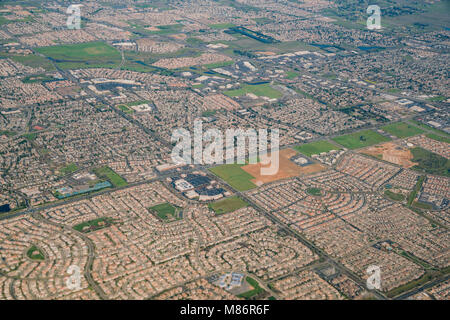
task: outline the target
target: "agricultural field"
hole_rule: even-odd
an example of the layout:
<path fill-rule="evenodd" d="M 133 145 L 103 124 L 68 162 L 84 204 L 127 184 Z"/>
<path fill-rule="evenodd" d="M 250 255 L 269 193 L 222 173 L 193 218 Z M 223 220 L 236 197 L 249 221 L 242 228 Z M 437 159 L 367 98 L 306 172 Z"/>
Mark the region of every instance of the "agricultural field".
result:
<path fill-rule="evenodd" d="M 248 206 L 248 203 L 241 199 L 242 198 L 235 197 L 232 197 L 222 200 L 209 204 L 209 208 L 213 210 L 218 215 L 227 213 L 232 212 L 244 207 Z"/>
<path fill-rule="evenodd" d="M 99 168 L 98 168 L 94 170 L 94 172 L 99 178 L 103 178 L 107 180 L 116 187 L 122 187 L 127 185 L 128 184 L 125 179 L 124 179 L 110 168 L 106 166 L 103 167 Z"/>
<path fill-rule="evenodd" d="M 307 156 L 311 156 L 315 154 L 319 154 L 323 152 L 328 152 L 332 150 L 340 150 L 341 148 L 327 141 L 323 140 L 322 141 L 312 142 L 313 143 L 304 144 L 294 147 L 294 149 L 303 154 Z"/>
<path fill-rule="evenodd" d="M 268 84 L 267 83 L 265 84 L 261 84 L 253 85 L 247 84 L 243 85 L 240 89 L 225 91 L 224 94 L 231 97 L 242 96 L 247 95 L 245 94 L 250 93 L 254 94 L 259 97 L 264 96 L 274 99 L 277 99 L 283 97 L 282 93 L 277 90 L 273 88 Z"/>
<path fill-rule="evenodd" d="M 239 191 L 246 191 L 254 188 L 257 186 L 250 181 L 256 178 L 242 169 L 244 165 L 238 164 L 226 164 L 220 166 L 208 169 L 213 173 L 219 177 L 224 180 L 234 188 Z"/>
<path fill-rule="evenodd" d="M 417 127 L 407 123 L 403 122 L 399 123 L 390 124 L 385 126 L 384 126 L 380 129 L 399 138 L 404 138 L 424 133 L 424 131 Z"/>
<path fill-rule="evenodd" d="M 345 147 L 349 149 L 357 149 L 377 144 L 382 142 L 386 142 L 392 140 L 374 131 L 370 130 L 366 130 L 364 131 L 356 132 L 351 134 L 340 136 L 332 139 L 332 140 Z"/>
<path fill-rule="evenodd" d="M 64 69 L 82 68 L 91 67 L 108 67 L 119 66 L 121 59 L 121 54 L 113 47 L 102 42 L 92 42 L 87 43 L 52 46 L 35 49 L 40 53 L 48 57 L 56 62 L 58 66 Z"/>

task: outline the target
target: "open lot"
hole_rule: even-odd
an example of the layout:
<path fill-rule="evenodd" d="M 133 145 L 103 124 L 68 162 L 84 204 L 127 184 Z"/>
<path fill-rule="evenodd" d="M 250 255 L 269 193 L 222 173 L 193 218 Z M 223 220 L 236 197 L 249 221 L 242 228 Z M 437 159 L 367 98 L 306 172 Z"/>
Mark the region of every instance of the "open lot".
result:
<path fill-rule="evenodd" d="M 369 147 L 365 149 L 361 150 L 362 153 L 373 156 L 380 159 L 399 165 L 405 168 L 410 168 L 417 164 L 412 161 L 413 156 L 410 150 L 402 147 L 396 144 L 391 142 Z"/>
<path fill-rule="evenodd" d="M 256 164 L 250 164 L 241 168 L 256 178 L 250 181 L 259 186 L 268 183 L 297 176 L 315 173 L 326 169 L 327 168 L 319 164 L 313 164 L 302 167 L 294 163 L 289 159 L 297 154 L 295 150 L 291 149 L 285 149 L 279 151 L 279 169 L 277 173 L 273 175 L 261 175 L 261 167 L 268 167 L 271 165 L 264 165 L 260 162 Z"/>
<path fill-rule="evenodd" d="M 345 147 L 349 149 L 356 149 L 365 147 L 384 142 L 390 141 L 390 139 L 374 131 L 370 130 L 363 130 L 365 131 L 356 132 L 354 133 L 333 138 L 334 141 Z"/>

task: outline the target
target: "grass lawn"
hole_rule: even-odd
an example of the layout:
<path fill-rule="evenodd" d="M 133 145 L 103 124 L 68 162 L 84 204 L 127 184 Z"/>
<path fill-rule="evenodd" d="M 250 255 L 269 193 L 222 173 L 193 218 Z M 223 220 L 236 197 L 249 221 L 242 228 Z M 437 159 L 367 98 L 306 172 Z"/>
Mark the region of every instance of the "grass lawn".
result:
<path fill-rule="evenodd" d="M 415 147 L 410 150 L 414 158 L 410 161 L 419 163 L 412 168 L 423 171 L 427 173 L 444 176 L 450 176 L 450 160 L 447 159 L 439 155 L 419 147 Z"/>
<path fill-rule="evenodd" d="M 176 215 L 177 209 L 176 207 L 169 203 L 164 203 L 154 206 L 149 208 L 149 209 L 154 210 L 157 214 L 157 216 L 163 220 L 169 220 L 171 215 L 173 217 L 171 218 L 179 219 Z"/>
<path fill-rule="evenodd" d="M 107 180 L 116 187 L 122 187 L 127 185 L 128 184 L 125 179 L 124 179 L 110 168 L 106 166 L 103 167 L 99 168 L 98 168 L 94 170 L 94 172 L 99 178 L 103 178 Z"/>
<path fill-rule="evenodd" d="M 117 105 L 116 107 L 120 110 L 125 113 L 130 114 L 134 112 L 134 110 L 125 105 Z"/>
<path fill-rule="evenodd" d="M 106 67 L 117 66 L 121 61 L 121 54 L 114 47 L 102 42 L 88 42 L 90 43 L 72 44 L 46 47 L 35 49 L 40 53 L 56 61 L 60 67 L 65 68 L 101 67 L 101 66 Z"/>
<path fill-rule="evenodd" d="M 323 140 L 319 141 L 301 145 L 297 146 L 294 147 L 294 149 L 303 154 L 309 156 L 316 154 L 319 154 L 323 152 L 328 152 L 332 150 L 340 150 L 341 148 L 327 141 Z"/>
<path fill-rule="evenodd" d="M 224 180 L 234 188 L 239 191 L 244 191 L 252 189 L 257 186 L 250 181 L 256 178 L 242 169 L 240 168 L 245 165 L 237 164 L 225 164 L 220 166 L 209 169 L 210 171 Z"/>
<path fill-rule="evenodd" d="M 237 296 L 241 298 L 249 299 L 262 293 L 263 291 L 264 293 L 264 289 L 260 287 L 258 282 L 252 278 L 248 277 L 246 277 L 246 281 L 254 288 L 252 290 L 245 292 Z"/>
<path fill-rule="evenodd" d="M 73 163 L 71 163 L 65 166 L 60 169 L 59 170 L 62 175 L 66 175 L 71 173 L 77 171 L 78 169 L 77 165 Z"/>
<path fill-rule="evenodd" d="M 427 130 L 431 131 L 436 134 L 450 138 L 450 134 L 447 133 L 438 129 L 436 129 L 423 123 L 413 120 L 410 121 L 410 122 L 416 125 L 425 130 Z"/>
<path fill-rule="evenodd" d="M 81 223 L 73 227 L 74 230 L 81 232 L 86 233 L 108 227 L 112 224 L 112 219 L 107 217 L 103 217 L 96 219 L 92 220 Z"/>
<path fill-rule="evenodd" d="M 307 193 L 314 196 L 321 196 L 322 194 L 322 193 L 320 188 L 316 188 L 312 187 L 307 189 Z"/>
<path fill-rule="evenodd" d="M 392 200 L 395 201 L 403 201 L 405 198 L 405 196 L 401 194 L 395 193 L 389 190 L 387 190 L 383 193 Z"/>
<path fill-rule="evenodd" d="M 54 80 L 54 78 L 46 75 L 44 74 L 40 74 L 42 75 L 38 75 L 28 76 L 22 79 L 21 81 L 26 84 L 33 83 L 42 83 L 42 82 Z"/>
<path fill-rule="evenodd" d="M 256 95 L 257 96 L 266 96 L 270 98 L 275 98 L 277 99 L 283 97 L 282 93 L 277 90 L 273 89 L 269 84 L 265 83 L 266 84 L 260 84 L 254 85 L 244 84 L 240 89 L 225 91 L 224 94 L 231 97 L 242 96 L 247 94 L 248 93 L 252 93 Z"/>
<path fill-rule="evenodd" d="M 231 23 L 219 23 L 217 24 L 210 24 L 209 27 L 213 29 L 226 29 L 231 28 L 237 26 Z"/>
<path fill-rule="evenodd" d="M 26 254 L 28 257 L 29 258 L 36 261 L 41 261 L 45 260 L 45 256 L 44 255 L 40 249 L 33 245 L 33 246 L 28 249 Z"/>
<path fill-rule="evenodd" d="M 235 196 L 209 204 L 209 208 L 213 210 L 216 214 L 222 214 L 235 211 L 241 208 L 248 206 L 248 203 L 241 199 Z"/>
<path fill-rule="evenodd" d="M 386 132 L 391 134 L 399 138 L 403 138 L 412 136 L 424 133 L 425 132 L 421 129 L 417 127 L 404 122 L 400 122 L 402 123 L 396 123 L 387 125 L 382 127 L 381 129 Z"/>
<path fill-rule="evenodd" d="M 345 147 L 349 149 L 356 149 L 365 147 L 384 142 L 392 140 L 374 131 L 370 130 L 363 131 L 357 132 L 354 133 L 333 138 L 334 141 Z"/>
<path fill-rule="evenodd" d="M 450 145 L 450 138 L 441 136 L 438 135 L 433 133 L 428 133 L 430 134 L 426 134 L 427 137 L 431 139 L 433 139 L 437 141 L 449 143 Z"/>

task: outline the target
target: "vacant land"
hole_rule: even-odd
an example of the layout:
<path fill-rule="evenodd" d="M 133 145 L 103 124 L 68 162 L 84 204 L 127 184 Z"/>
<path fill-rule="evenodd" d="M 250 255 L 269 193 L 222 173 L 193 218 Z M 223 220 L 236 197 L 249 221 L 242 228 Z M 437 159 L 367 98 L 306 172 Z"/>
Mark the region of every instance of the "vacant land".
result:
<path fill-rule="evenodd" d="M 247 205 L 249 204 L 240 198 L 236 197 L 231 197 L 226 199 L 222 200 L 209 204 L 209 208 L 213 210 L 216 214 L 224 214 L 230 212 L 232 212 L 244 207 L 249 206 Z"/>
<path fill-rule="evenodd" d="M 381 129 L 386 132 L 391 134 L 399 138 L 403 138 L 412 136 L 424 133 L 425 132 L 421 129 L 415 126 L 411 125 L 407 123 L 401 122 L 402 123 L 397 123 L 384 126 Z"/>
<path fill-rule="evenodd" d="M 450 176 L 450 160 L 447 159 L 439 155 L 419 147 L 416 147 L 411 149 L 413 156 L 412 162 L 418 163 L 412 168 L 419 170 L 432 174 L 444 176 Z"/>
<path fill-rule="evenodd" d="M 386 161 L 399 165 L 405 168 L 413 167 L 416 163 L 412 162 L 413 156 L 410 150 L 396 144 L 392 142 L 388 142 L 382 144 L 366 148 L 361 151 L 363 153 L 377 158 Z"/>
<path fill-rule="evenodd" d="M 72 68 L 101 67 L 108 67 L 117 66 L 121 60 L 121 54 L 113 47 L 102 42 L 90 42 L 92 43 L 87 43 L 64 45 L 52 46 L 35 49 L 40 53 L 48 57 L 56 62 L 58 66 L 65 69 Z"/>
<path fill-rule="evenodd" d="M 282 93 L 276 90 L 269 85 L 270 84 L 264 83 L 266 84 L 259 84 L 253 85 L 247 84 L 243 85 L 240 89 L 226 91 L 224 94 L 231 97 L 242 96 L 247 95 L 245 94 L 251 93 L 257 96 L 264 96 L 277 99 L 282 97 Z"/>
<path fill-rule="evenodd" d="M 94 172 L 99 178 L 103 178 L 107 180 L 116 187 L 122 187 L 127 185 L 127 183 L 125 179 L 124 179 L 110 168 L 106 166 L 103 167 L 99 168 L 98 168 L 94 170 Z"/>
<path fill-rule="evenodd" d="M 234 188 L 239 191 L 244 191 L 252 189 L 256 187 L 256 185 L 250 181 L 255 178 L 255 177 L 243 170 L 242 167 L 245 165 L 239 164 L 227 164 L 209 169 L 210 171 L 224 180 Z"/>
<path fill-rule="evenodd" d="M 351 134 L 345 135 L 339 137 L 333 138 L 334 141 L 345 147 L 349 149 L 356 149 L 365 147 L 384 142 L 390 141 L 390 139 L 374 131 L 370 130 L 363 131 L 357 132 Z"/>
<path fill-rule="evenodd" d="M 261 168 L 269 168 L 271 164 L 263 164 L 260 162 L 256 164 L 250 164 L 241 168 L 251 175 L 255 177 L 251 182 L 258 186 L 268 183 L 272 182 L 297 176 L 300 176 L 315 173 L 326 169 L 325 166 L 316 163 L 304 166 L 299 166 L 295 163 L 290 160 L 293 156 L 297 155 L 296 151 L 290 148 L 279 151 L 279 167 L 277 172 L 273 174 L 265 175 L 261 175 Z"/>
<path fill-rule="evenodd" d="M 327 141 L 322 140 L 324 141 L 319 141 L 301 145 L 294 147 L 294 149 L 303 154 L 307 156 L 310 156 L 315 154 L 319 154 L 323 152 L 328 152 L 332 150 L 340 150 L 341 148 Z"/>

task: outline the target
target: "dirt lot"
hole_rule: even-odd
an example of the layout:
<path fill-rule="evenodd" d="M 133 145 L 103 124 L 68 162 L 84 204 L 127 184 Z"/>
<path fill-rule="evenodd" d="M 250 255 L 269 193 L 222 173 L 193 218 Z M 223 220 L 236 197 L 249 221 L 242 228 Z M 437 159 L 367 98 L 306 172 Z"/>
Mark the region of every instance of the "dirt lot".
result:
<path fill-rule="evenodd" d="M 292 177 L 305 175 L 315 173 L 326 169 L 327 168 L 319 164 L 313 164 L 302 167 L 297 165 L 289 159 L 298 153 L 292 149 L 285 149 L 280 151 L 279 170 L 277 174 L 273 175 L 262 176 L 260 173 L 261 163 L 246 165 L 241 168 L 256 178 L 250 181 L 259 186 L 268 183 Z M 268 167 L 271 165 L 265 165 L 262 167 Z"/>
<path fill-rule="evenodd" d="M 388 142 L 383 144 L 366 148 L 361 151 L 362 153 L 373 156 L 378 158 L 401 166 L 405 168 L 409 168 L 417 164 L 411 161 L 413 157 L 412 153 L 406 148 L 399 146 L 392 142 Z"/>

